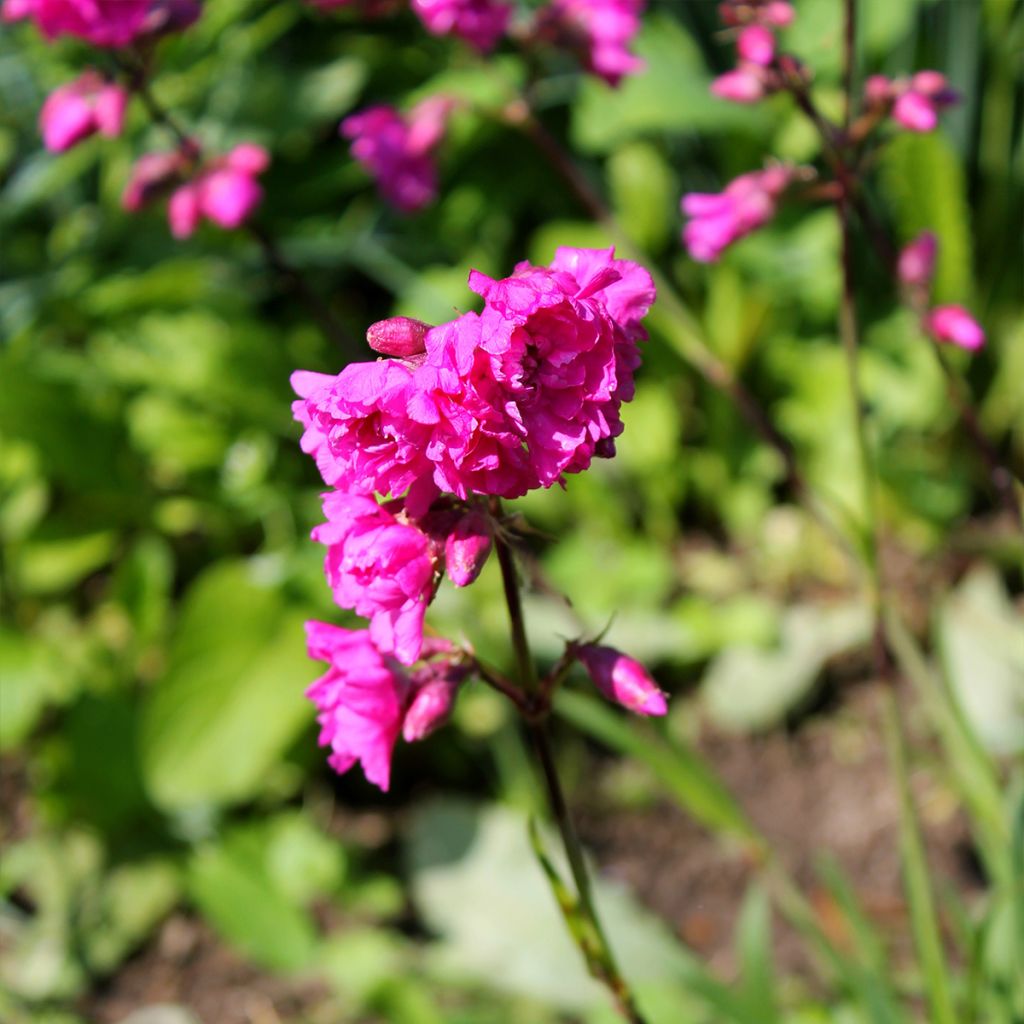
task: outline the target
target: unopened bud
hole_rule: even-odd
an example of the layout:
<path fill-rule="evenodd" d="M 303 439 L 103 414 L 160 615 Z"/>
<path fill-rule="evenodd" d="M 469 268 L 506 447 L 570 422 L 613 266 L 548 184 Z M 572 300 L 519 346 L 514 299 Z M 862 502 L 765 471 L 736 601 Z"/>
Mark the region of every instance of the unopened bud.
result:
<path fill-rule="evenodd" d="M 416 319 L 398 316 L 376 322 L 367 329 L 366 338 L 371 349 L 383 355 L 405 357 L 425 352 L 425 336 L 432 326 Z"/>
<path fill-rule="evenodd" d="M 775 51 L 775 39 L 771 30 L 760 24 L 754 24 L 741 29 L 737 41 L 737 51 L 741 60 L 761 66 L 766 66 L 771 64 Z"/>
<path fill-rule="evenodd" d="M 969 351 L 976 351 L 985 345 L 985 334 L 983 329 L 964 307 L 957 305 L 948 305 L 934 308 L 925 319 L 925 329 L 936 341 L 947 342 Z"/>
<path fill-rule="evenodd" d="M 448 665 L 443 675 L 431 675 L 416 691 L 403 720 L 402 735 L 407 742 L 415 742 L 423 739 L 447 722 L 453 710 L 459 689 L 467 673 L 457 666 Z"/>
<path fill-rule="evenodd" d="M 931 282 L 934 271 L 937 248 L 937 239 L 933 232 L 925 231 L 900 251 L 898 263 L 898 276 L 901 283 L 908 286 L 924 286 Z"/>
<path fill-rule="evenodd" d="M 461 516 L 447 537 L 445 546 L 446 566 L 447 573 L 452 582 L 459 587 L 467 586 L 476 580 L 483 568 L 490 553 L 492 540 L 486 517 L 478 511 L 472 510 Z"/>
<path fill-rule="evenodd" d="M 667 698 L 643 666 L 614 648 L 593 644 L 583 644 L 576 649 L 577 656 L 586 669 L 595 685 L 606 698 L 638 714 L 653 716 L 661 716 L 667 713 Z"/>

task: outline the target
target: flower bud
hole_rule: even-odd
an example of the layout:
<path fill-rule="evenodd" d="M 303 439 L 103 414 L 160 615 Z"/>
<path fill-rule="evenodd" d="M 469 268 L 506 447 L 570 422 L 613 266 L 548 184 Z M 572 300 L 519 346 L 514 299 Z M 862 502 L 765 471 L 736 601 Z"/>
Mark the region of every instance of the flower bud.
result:
<path fill-rule="evenodd" d="M 908 286 L 924 286 L 930 284 L 934 273 L 937 245 L 937 239 L 933 232 L 925 231 L 900 251 L 898 263 L 898 276 L 901 283 Z"/>
<path fill-rule="evenodd" d="M 889 103 L 893 94 L 893 83 L 885 75 L 878 74 L 867 77 L 864 86 L 864 95 L 867 105 L 871 107 L 883 106 Z"/>
<path fill-rule="evenodd" d="M 666 697 L 642 665 L 614 648 L 593 644 L 583 644 L 576 649 L 576 654 L 600 692 L 607 698 L 638 714 L 653 716 L 661 716 L 667 713 Z"/>
<path fill-rule="evenodd" d="M 985 334 L 983 329 L 964 307 L 957 305 L 947 305 L 934 308 L 925 318 L 924 324 L 926 332 L 937 341 L 950 343 L 969 351 L 976 351 L 985 344 Z"/>
<path fill-rule="evenodd" d="M 448 721 L 453 710 L 459 689 L 468 672 L 464 667 L 448 663 L 443 665 L 431 666 L 417 674 L 424 680 L 415 691 L 403 720 L 402 735 L 407 742 L 415 742 L 425 738 Z M 415 675 L 413 681 L 415 687 L 416 681 Z"/>
<path fill-rule="evenodd" d="M 477 579 L 490 553 L 492 540 L 486 517 L 478 511 L 472 510 L 461 516 L 448 536 L 445 544 L 446 566 L 448 576 L 457 587 L 467 586 Z"/>
<path fill-rule="evenodd" d="M 773 33 L 763 25 L 755 24 L 746 27 L 741 30 L 737 40 L 737 51 L 740 59 L 761 66 L 766 66 L 772 63 L 775 50 L 775 39 Z"/>
<path fill-rule="evenodd" d="M 371 325 L 367 330 L 366 338 L 370 348 L 379 353 L 389 356 L 406 357 L 425 352 L 425 335 L 431 329 L 430 325 L 418 320 L 406 317 L 398 316 L 379 321 Z"/>
<path fill-rule="evenodd" d="M 712 83 L 710 89 L 713 95 L 723 99 L 738 103 L 754 103 L 763 98 L 765 94 L 764 84 L 757 70 L 750 67 L 742 67 L 723 74 L 715 78 Z"/>

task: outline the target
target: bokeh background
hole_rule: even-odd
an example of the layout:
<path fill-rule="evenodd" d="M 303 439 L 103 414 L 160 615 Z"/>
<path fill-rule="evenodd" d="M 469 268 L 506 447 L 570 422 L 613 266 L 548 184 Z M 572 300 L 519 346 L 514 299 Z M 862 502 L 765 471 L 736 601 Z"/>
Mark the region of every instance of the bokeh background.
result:
<path fill-rule="evenodd" d="M 503 277 L 523 257 L 546 263 L 557 246 L 614 242 L 501 109 L 526 82 L 549 131 L 563 141 L 637 247 L 674 283 L 689 313 L 659 304 L 617 458 L 517 505 L 533 526 L 528 617 L 539 657 L 554 658 L 562 637 L 596 630 L 652 667 L 673 702 L 665 723 L 628 722 L 573 678 L 559 706 L 555 737 L 615 941 L 654 1021 L 932 1021 L 923 998 L 945 973 L 964 1020 L 1019 1022 L 1024 900 L 1020 890 L 1024 700 L 1020 529 L 1000 511 L 959 423 L 933 352 L 865 245 L 858 249 L 865 396 L 878 467 L 885 578 L 912 629 L 895 684 L 874 679 L 862 583 L 844 553 L 786 491 L 781 461 L 692 367 L 695 342 L 708 346 L 769 409 L 816 490 L 856 511 L 861 492 L 837 320 L 838 230 L 829 208 L 791 209 L 712 268 L 691 263 L 679 246 L 681 192 L 716 189 L 770 155 L 813 160 L 817 139 L 785 97 L 744 109 L 711 98 L 707 84 L 732 61 L 711 2 L 652 0 L 637 47 L 648 69 L 615 92 L 563 57 L 502 52 L 487 61 L 426 33 L 411 16 L 324 15 L 297 0 L 210 0 L 199 23 L 161 45 L 155 94 L 213 150 L 251 139 L 273 151 L 260 220 L 343 326 L 347 338 L 326 340 L 305 305 L 247 236 L 206 227 L 184 244 L 171 240 L 162 209 L 125 215 L 118 200 L 134 157 L 171 143 L 135 103 L 123 139 L 89 141 L 60 157 L 43 151 L 34 122 L 45 95 L 95 58 L 74 41 L 47 46 L 25 25 L 0 33 L 0 841 L 0 1016 L 17 1024 L 257 1024 L 611 1021 L 602 992 L 587 979 L 525 841 L 526 816 L 542 810 L 516 721 L 499 696 L 477 684 L 464 691 L 452 725 L 422 744 L 399 747 L 390 794 L 327 770 L 303 690 L 319 671 L 305 656 L 302 620 L 352 621 L 332 606 L 309 530 L 319 519 L 319 481 L 290 417 L 288 375 L 295 367 L 330 372 L 369 354 L 361 340 L 368 323 L 397 312 L 436 323 L 472 306 L 468 268 Z M 971 305 L 990 335 L 980 355 L 949 354 L 979 404 L 984 428 L 1008 460 L 1024 456 L 1023 6 L 1015 0 L 861 0 L 863 71 L 943 70 L 965 97 L 933 135 L 894 137 L 871 168 L 871 200 L 900 241 L 929 226 L 941 239 L 937 298 Z M 338 119 L 368 102 L 408 103 L 441 90 L 467 99 L 442 149 L 440 200 L 413 219 L 388 211 L 337 135 Z M 466 593 L 441 592 L 431 621 L 501 665 L 510 659 L 494 566 Z M 800 0 L 784 42 L 813 68 L 821 107 L 838 108 L 838 2 Z M 893 688 L 909 733 L 906 770 L 893 774 L 878 709 Z"/>

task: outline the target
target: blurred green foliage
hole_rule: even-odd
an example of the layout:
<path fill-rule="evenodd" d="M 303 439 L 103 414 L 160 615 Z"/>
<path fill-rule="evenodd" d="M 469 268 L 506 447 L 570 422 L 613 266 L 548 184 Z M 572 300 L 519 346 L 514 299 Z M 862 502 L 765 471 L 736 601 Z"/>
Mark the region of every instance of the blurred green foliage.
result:
<path fill-rule="evenodd" d="M 967 809 L 991 884 L 984 900 L 953 910 L 958 970 L 949 977 L 935 938 L 935 909 L 905 784 L 903 849 L 921 970 L 892 977 L 883 939 L 834 865 L 822 874 L 852 940 L 841 952 L 786 886 L 743 813 L 689 743 L 689 718 L 704 713 L 731 730 L 774 728 L 813 700 L 825 663 L 866 639 L 856 575 L 830 538 L 781 492 L 783 467 L 691 365 L 689 339 L 697 335 L 770 409 L 817 491 L 857 513 L 860 491 L 841 351 L 835 338 L 838 233 L 828 210 L 791 212 L 708 268 L 689 263 L 678 247 L 680 193 L 715 189 L 771 154 L 810 160 L 817 143 L 785 98 L 745 109 L 711 98 L 706 87 L 731 57 L 717 41 L 714 4 L 653 0 L 637 47 L 648 69 L 613 92 L 560 57 L 529 64 L 509 52 L 487 61 L 426 33 L 408 16 L 369 21 L 271 0 L 211 0 L 194 28 L 162 44 L 156 94 L 213 149 L 251 138 L 273 151 L 260 218 L 350 337 L 339 352 L 247 238 L 205 228 L 185 244 L 171 240 L 160 208 L 129 217 L 117 202 L 133 157 L 170 142 L 135 103 L 123 139 L 88 141 L 61 157 L 42 151 L 34 122 L 45 94 L 94 57 L 73 41 L 46 46 L 25 26 L 6 27 L 0 41 L 0 747 L 30 806 L 29 824 L 7 825 L 0 881 L 0 1016 L 74 1024 L 76 1000 L 114 974 L 173 908 L 189 907 L 244 956 L 267 971 L 326 979 L 334 1019 L 456 1024 L 612 1018 L 573 953 L 526 845 L 524 814 L 535 809 L 529 772 L 508 710 L 490 690 L 468 689 L 448 731 L 397 756 L 395 793 L 385 798 L 326 770 L 302 690 L 317 672 L 303 654 L 303 618 L 348 621 L 332 607 L 309 531 L 319 516 L 315 467 L 299 452 L 287 376 L 294 367 L 330 372 L 367 353 L 358 340 L 368 323 L 395 312 L 437 320 L 469 305 L 468 268 L 501 275 L 524 257 L 546 262 L 557 244 L 604 244 L 612 240 L 500 111 L 526 82 L 548 128 L 568 143 L 630 238 L 678 288 L 693 323 L 659 308 L 617 459 L 518 504 L 535 529 L 537 570 L 576 604 L 571 609 L 539 588 L 528 597 L 530 631 L 543 658 L 583 625 L 655 665 L 679 708 L 666 730 L 628 723 L 581 691 L 564 693 L 559 717 L 609 750 L 641 761 L 661 791 L 712 831 L 767 858 L 764 879 L 748 893 L 735 938 L 738 981 L 727 984 L 614 885 L 599 895 L 652 1021 L 906 1021 L 929 992 L 934 1020 L 1020 1021 L 1024 1015 L 1024 785 L 994 758 L 1021 754 L 1020 545 L 984 529 L 995 503 L 950 404 L 933 354 L 866 249 L 857 256 L 866 344 L 861 358 L 887 534 L 905 564 L 938 564 L 924 613 L 941 676 L 908 634 L 897 652 L 940 747 L 909 752 L 945 774 Z M 937 135 L 897 138 L 883 150 L 871 183 L 882 216 L 901 240 L 928 225 L 940 236 L 939 298 L 974 303 L 991 341 L 974 360 L 950 356 L 979 400 L 984 427 L 1011 458 L 1024 454 L 1024 276 L 1021 136 L 1020 5 L 1000 0 L 864 0 L 863 50 L 870 70 L 945 69 L 966 98 Z M 370 101 L 406 102 L 444 88 L 468 99 L 443 149 L 439 203 L 409 221 L 383 207 L 335 134 L 340 117 Z M 471 592 L 442 592 L 432 621 L 500 663 L 509 661 L 499 582 L 492 565 Z M 837 0 L 802 0 L 785 42 L 811 63 L 824 109 L 838 102 Z M 772 970 L 773 925 L 763 884 L 779 892 L 829 981 L 817 992 Z M 383 848 L 334 820 L 333 801 L 392 822 Z M 972 570 L 954 590 L 949 554 Z M 566 730 L 565 757 L 590 756 Z"/>

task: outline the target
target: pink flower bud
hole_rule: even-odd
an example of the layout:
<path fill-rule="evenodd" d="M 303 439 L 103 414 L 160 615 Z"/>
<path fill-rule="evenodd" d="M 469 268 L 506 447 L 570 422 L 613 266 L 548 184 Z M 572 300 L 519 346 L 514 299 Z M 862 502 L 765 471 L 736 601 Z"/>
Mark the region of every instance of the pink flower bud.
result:
<path fill-rule="evenodd" d="M 711 85 L 710 90 L 713 94 L 723 99 L 738 103 L 755 103 L 765 96 L 765 89 L 760 76 L 755 69 L 747 67 L 727 72 L 715 78 Z"/>
<path fill-rule="evenodd" d="M 402 735 L 407 742 L 415 742 L 423 739 L 447 722 L 453 710 L 460 683 L 444 678 L 430 681 L 421 687 L 414 697 L 407 711 L 403 722 Z"/>
<path fill-rule="evenodd" d="M 937 341 L 950 343 L 969 351 L 975 351 L 983 347 L 986 340 L 984 330 L 963 306 L 955 305 L 947 305 L 934 308 L 926 317 L 924 322 L 925 330 Z"/>
<path fill-rule="evenodd" d="M 929 98 L 914 91 L 907 91 L 897 98 L 893 107 L 892 116 L 901 125 L 911 131 L 922 133 L 930 132 L 936 127 L 938 120 L 936 108 Z"/>
<path fill-rule="evenodd" d="M 775 50 L 775 39 L 773 33 L 767 28 L 759 24 L 754 24 L 746 27 L 741 30 L 737 40 L 737 51 L 740 59 L 761 66 L 766 66 L 772 63 Z"/>
<path fill-rule="evenodd" d="M 608 699 L 619 704 L 636 713 L 651 716 L 661 716 L 667 713 L 666 696 L 643 667 L 639 663 L 613 648 L 594 644 L 584 644 L 576 649 L 576 654 L 600 692 Z"/>
<path fill-rule="evenodd" d="M 933 277 L 938 244 L 935 234 L 926 230 L 900 252 L 898 263 L 898 276 L 901 283 L 908 286 L 921 286 L 930 284 Z"/>
<path fill-rule="evenodd" d="M 866 81 L 864 87 L 865 100 L 869 106 L 875 107 L 887 104 L 892 99 L 893 83 L 884 75 L 871 75 Z"/>
<path fill-rule="evenodd" d="M 425 334 L 431 329 L 430 325 L 415 319 L 399 316 L 376 322 L 367 329 L 366 337 L 369 347 L 375 351 L 387 356 L 406 357 L 425 352 Z"/>
<path fill-rule="evenodd" d="M 486 517 L 478 511 L 472 510 L 461 517 L 447 538 L 445 547 L 447 575 L 457 587 L 467 586 L 477 579 L 486 562 L 491 550 L 492 540 Z"/>

